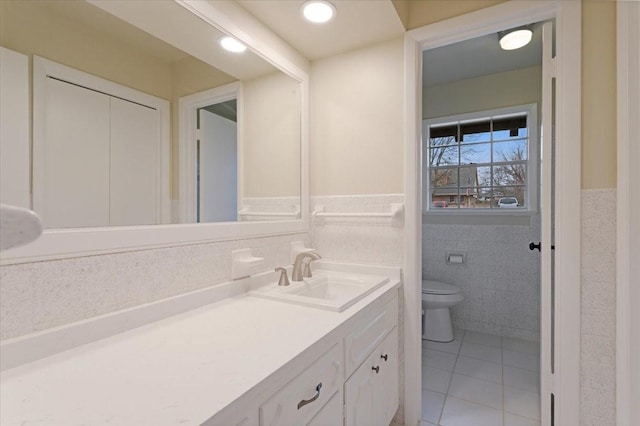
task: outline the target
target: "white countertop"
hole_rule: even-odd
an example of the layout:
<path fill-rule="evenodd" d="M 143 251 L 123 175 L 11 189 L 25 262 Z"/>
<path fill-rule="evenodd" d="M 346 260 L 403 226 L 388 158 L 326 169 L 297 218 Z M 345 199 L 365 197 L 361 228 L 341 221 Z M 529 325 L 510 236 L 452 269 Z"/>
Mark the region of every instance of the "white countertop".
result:
<path fill-rule="evenodd" d="M 0 424 L 5 425 L 154 425 L 201 424 L 250 390 L 384 294 L 400 284 L 393 280 L 341 313 L 333 312 L 242 295 L 229 298 L 183 314 L 172 317 L 3 372 L 0 378 Z"/>

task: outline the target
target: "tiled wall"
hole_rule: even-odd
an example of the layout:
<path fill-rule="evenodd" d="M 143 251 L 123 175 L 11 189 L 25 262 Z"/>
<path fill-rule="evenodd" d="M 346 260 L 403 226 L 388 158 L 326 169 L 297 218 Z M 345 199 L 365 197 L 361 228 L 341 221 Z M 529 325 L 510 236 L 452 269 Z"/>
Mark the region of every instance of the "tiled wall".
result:
<path fill-rule="evenodd" d="M 337 261 L 397 266 L 402 266 L 404 257 L 403 236 L 403 223 L 395 224 L 391 219 L 383 218 L 329 218 L 316 220 L 312 216 L 312 237 L 313 245 L 321 254 L 324 258 Z M 391 211 L 391 204 L 404 202 L 404 195 L 383 195 L 333 196 L 312 197 L 311 204 L 313 211 L 324 205 L 326 212 L 347 213 L 386 213 Z"/>
<path fill-rule="evenodd" d="M 336 261 L 396 266 L 403 267 L 404 257 L 404 230 L 403 221 L 397 222 L 387 218 L 312 218 L 311 230 L 312 238 L 312 246 L 317 249 L 324 259 Z M 381 195 L 331 196 L 320 196 L 312 197 L 311 202 L 312 212 L 324 205 L 324 212 L 347 213 L 389 213 L 393 204 L 404 204 L 404 194 L 383 194 Z M 400 300 L 398 329 L 400 338 L 399 347 L 399 371 L 404 372 L 404 313 L 403 309 L 404 303 L 402 294 Z M 400 374 L 400 405 L 392 424 L 397 425 L 404 424 L 404 373 Z"/>
<path fill-rule="evenodd" d="M 615 392 L 616 382 L 615 348 L 616 342 L 616 271 L 616 192 L 613 188 L 603 190 L 582 190 L 582 250 L 581 255 L 582 269 L 581 314 L 581 426 L 612 426 L 616 424 Z"/>
<path fill-rule="evenodd" d="M 264 270 L 290 263 L 290 242 L 300 240 L 310 244 L 309 233 L 230 241 L 69 259 L 4 266 L 0 267 L 0 338 L 3 340 L 58 326 L 169 297 L 228 281 L 231 275 L 231 250 L 242 248 L 252 248 L 255 256 L 265 258 Z"/>
<path fill-rule="evenodd" d="M 539 267 L 540 257 L 537 251 L 529 251 L 528 242 L 540 240 L 539 216 L 532 216 L 530 225 L 461 225 L 423 224 L 423 260 L 422 269 L 424 278 L 453 284 L 461 288 L 465 300 L 451 309 L 454 327 L 487 333 L 539 341 L 540 303 L 540 276 Z M 465 264 L 446 264 L 447 252 L 462 252 L 466 254 Z"/>

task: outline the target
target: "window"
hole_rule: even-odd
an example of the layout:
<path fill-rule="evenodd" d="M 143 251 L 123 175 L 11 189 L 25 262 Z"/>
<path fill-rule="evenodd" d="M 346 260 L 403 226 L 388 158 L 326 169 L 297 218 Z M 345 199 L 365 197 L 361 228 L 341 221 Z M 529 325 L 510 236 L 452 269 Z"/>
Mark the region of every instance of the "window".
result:
<path fill-rule="evenodd" d="M 424 198 L 427 210 L 435 210 L 434 205 L 441 211 L 442 202 L 446 200 L 448 212 L 452 209 L 475 211 L 491 209 L 495 211 L 535 210 L 537 202 L 536 186 L 537 168 L 536 104 L 425 121 L 425 137 L 423 143 L 425 186 Z"/>

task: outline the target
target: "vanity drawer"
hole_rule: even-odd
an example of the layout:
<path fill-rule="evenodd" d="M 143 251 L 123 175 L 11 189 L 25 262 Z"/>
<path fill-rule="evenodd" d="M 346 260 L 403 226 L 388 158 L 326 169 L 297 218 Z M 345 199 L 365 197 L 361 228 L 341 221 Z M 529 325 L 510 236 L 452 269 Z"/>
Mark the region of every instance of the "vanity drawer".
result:
<path fill-rule="evenodd" d="M 352 332 L 345 337 L 345 365 L 346 377 L 348 378 L 369 355 L 372 351 L 383 339 L 391 329 L 397 325 L 398 317 L 398 298 L 396 296 L 381 309 L 364 316 L 357 323 Z"/>
<path fill-rule="evenodd" d="M 286 385 L 264 404 L 260 408 L 260 426 L 293 425 L 302 425 L 308 423 L 342 386 L 343 380 L 342 346 L 340 342 L 308 367 L 299 375 Z"/>

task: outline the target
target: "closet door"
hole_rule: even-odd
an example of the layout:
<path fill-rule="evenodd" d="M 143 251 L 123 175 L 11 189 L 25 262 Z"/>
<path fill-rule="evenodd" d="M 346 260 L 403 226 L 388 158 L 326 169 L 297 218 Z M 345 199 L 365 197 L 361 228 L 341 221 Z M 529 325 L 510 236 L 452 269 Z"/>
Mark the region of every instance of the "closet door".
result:
<path fill-rule="evenodd" d="M 159 136 L 159 114 L 157 110 L 117 98 L 111 97 L 110 148 L 111 163 L 110 168 L 110 224 L 115 226 L 120 225 L 147 225 L 160 223 L 159 212 L 159 172 L 158 168 L 159 160 L 158 144 Z"/>
<path fill-rule="evenodd" d="M 34 208 L 42 217 L 46 228 L 109 226 L 109 176 L 110 100 L 109 96 L 55 79 L 46 78 L 45 123 L 46 140 L 41 150 L 34 150 L 34 162 L 39 166 L 38 173 L 34 173 Z"/>

